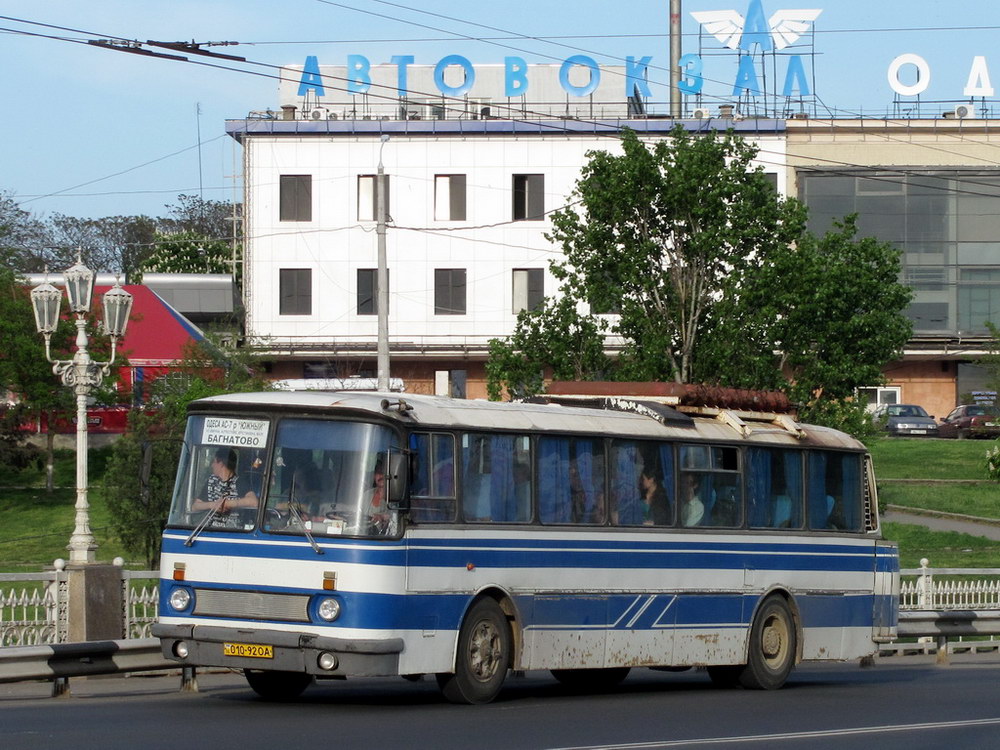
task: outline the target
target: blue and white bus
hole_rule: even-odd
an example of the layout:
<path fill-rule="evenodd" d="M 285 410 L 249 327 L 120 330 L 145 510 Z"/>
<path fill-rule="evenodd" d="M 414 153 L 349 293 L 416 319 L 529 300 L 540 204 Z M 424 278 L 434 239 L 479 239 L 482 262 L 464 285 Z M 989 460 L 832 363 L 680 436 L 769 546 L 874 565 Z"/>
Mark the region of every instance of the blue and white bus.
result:
<path fill-rule="evenodd" d="M 881 538 L 872 468 L 863 444 L 836 430 L 796 423 L 789 415 L 634 398 L 593 398 L 579 403 L 495 403 L 395 393 L 335 392 L 271 392 L 212 397 L 193 402 L 163 545 L 158 625 L 164 655 L 185 665 L 242 668 L 253 690 L 266 698 L 294 698 L 316 678 L 435 675 L 446 698 L 459 703 L 487 703 L 497 695 L 509 670 L 547 670 L 567 685 L 609 685 L 624 679 L 630 669 L 703 667 L 716 684 L 777 689 L 801 660 L 850 660 L 867 656 L 896 634 L 899 572 L 897 546 Z"/>

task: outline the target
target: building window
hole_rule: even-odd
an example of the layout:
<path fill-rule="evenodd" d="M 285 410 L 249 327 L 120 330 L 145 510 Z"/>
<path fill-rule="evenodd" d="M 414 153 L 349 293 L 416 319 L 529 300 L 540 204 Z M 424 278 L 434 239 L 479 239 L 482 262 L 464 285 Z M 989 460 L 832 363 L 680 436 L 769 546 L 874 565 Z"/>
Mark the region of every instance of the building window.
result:
<path fill-rule="evenodd" d="M 534 310 L 540 305 L 544 296 L 544 269 L 513 269 L 512 312 L 516 314 L 523 310 Z"/>
<path fill-rule="evenodd" d="M 435 269 L 435 315 L 464 315 L 466 311 L 466 269 Z"/>
<path fill-rule="evenodd" d="M 440 221 L 464 221 L 466 217 L 466 174 L 455 174 L 451 175 L 435 175 L 435 195 L 434 218 Z"/>
<path fill-rule="evenodd" d="M 467 370 L 462 369 L 458 370 L 435 370 L 435 395 L 461 399 L 465 399 L 467 394 Z"/>
<path fill-rule="evenodd" d="M 279 221 L 312 221 L 311 181 L 311 175 L 279 175 Z"/>
<path fill-rule="evenodd" d="M 529 220 L 539 221 L 544 219 L 544 174 L 514 174 L 513 179 L 513 221 Z"/>
<path fill-rule="evenodd" d="M 377 269 L 357 269 L 357 315 L 376 315 L 378 311 L 378 274 Z M 387 268 L 387 282 L 389 277 Z"/>
<path fill-rule="evenodd" d="M 279 315 L 308 315 L 312 314 L 311 305 L 312 292 L 311 283 L 311 269 L 279 269 Z"/>
<path fill-rule="evenodd" d="M 378 221 L 377 193 L 377 175 L 358 175 L 358 221 Z M 390 213 L 390 175 L 384 175 L 385 191 L 385 207 L 387 218 Z"/>

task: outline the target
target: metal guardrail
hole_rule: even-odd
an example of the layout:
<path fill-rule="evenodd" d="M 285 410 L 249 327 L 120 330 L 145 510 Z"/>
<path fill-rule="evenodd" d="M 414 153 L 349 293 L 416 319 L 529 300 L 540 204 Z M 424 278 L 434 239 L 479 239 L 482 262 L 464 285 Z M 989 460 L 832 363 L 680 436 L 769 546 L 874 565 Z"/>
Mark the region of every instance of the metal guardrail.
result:
<path fill-rule="evenodd" d="M 0 683 L 34 680 L 62 678 L 172 669 L 179 669 L 179 664 L 163 657 L 159 638 L 145 638 L 105 641 L 99 641 L 5 648 L 0 653 Z"/>
<path fill-rule="evenodd" d="M 53 684 L 52 696 L 69 694 L 69 677 L 75 677 L 173 670 L 181 670 L 181 690 L 197 691 L 197 685 L 194 667 L 181 668 L 176 662 L 163 657 L 159 638 L 143 638 L 0 648 L 0 684 L 33 680 L 51 680 Z"/>

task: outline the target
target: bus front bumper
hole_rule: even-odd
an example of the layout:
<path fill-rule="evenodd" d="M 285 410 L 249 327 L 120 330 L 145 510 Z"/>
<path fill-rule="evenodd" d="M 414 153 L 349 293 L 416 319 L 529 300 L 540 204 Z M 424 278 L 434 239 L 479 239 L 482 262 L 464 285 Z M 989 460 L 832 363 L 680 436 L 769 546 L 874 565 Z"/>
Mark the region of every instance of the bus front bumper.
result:
<path fill-rule="evenodd" d="M 398 675 L 398 660 L 403 648 L 403 640 L 399 638 L 379 640 L 354 640 L 304 633 L 270 630 L 251 630 L 214 626 L 186 624 L 180 625 L 156 623 L 152 628 L 152 635 L 161 639 L 163 657 L 177 661 L 186 666 L 213 666 L 243 669 L 303 672 L 321 677 L 360 677 Z"/>

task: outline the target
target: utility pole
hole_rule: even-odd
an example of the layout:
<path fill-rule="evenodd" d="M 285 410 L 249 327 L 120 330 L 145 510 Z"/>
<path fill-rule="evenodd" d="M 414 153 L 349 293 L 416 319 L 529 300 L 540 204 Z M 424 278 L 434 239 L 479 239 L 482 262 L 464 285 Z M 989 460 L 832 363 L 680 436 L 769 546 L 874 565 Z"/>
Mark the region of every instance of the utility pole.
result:
<path fill-rule="evenodd" d="M 379 157 L 376 182 L 377 240 L 377 310 L 378 330 L 377 353 L 377 389 L 382 392 L 389 391 L 389 379 L 388 310 L 389 305 L 387 260 L 386 253 L 386 234 L 387 212 L 384 168 L 382 158 L 382 153 L 385 144 L 389 139 L 389 135 L 383 134 L 380 139 Z"/>
<path fill-rule="evenodd" d="M 683 114 L 682 98 L 680 88 L 680 63 L 682 38 L 681 29 L 681 0 L 670 0 L 670 29 L 669 33 L 670 45 L 670 112 L 673 119 L 680 119 Z"/>

